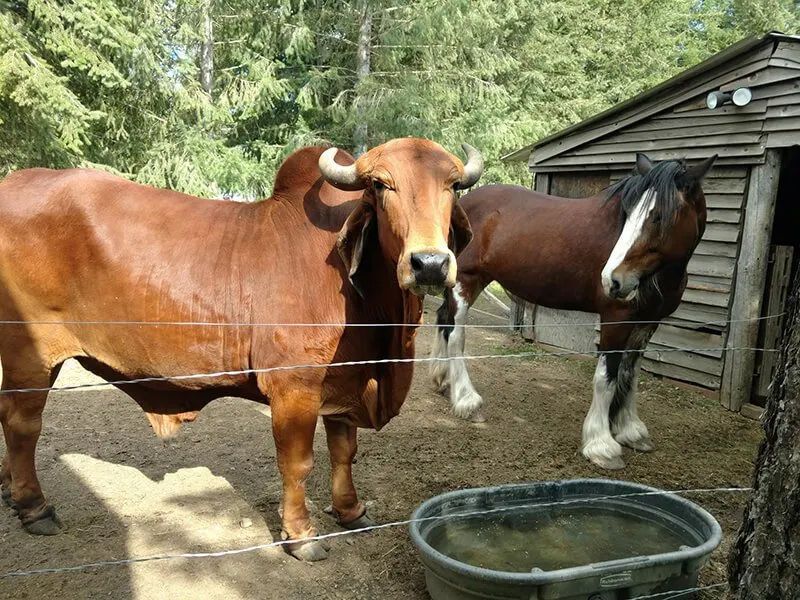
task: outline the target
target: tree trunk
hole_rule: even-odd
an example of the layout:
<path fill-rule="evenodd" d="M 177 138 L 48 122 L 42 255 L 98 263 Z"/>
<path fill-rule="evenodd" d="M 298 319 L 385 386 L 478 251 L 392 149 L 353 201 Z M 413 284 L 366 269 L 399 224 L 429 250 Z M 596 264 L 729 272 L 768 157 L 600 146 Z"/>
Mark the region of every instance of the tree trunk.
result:
<path fill-rule="evenodd" d="M 357 157 L 367 151 L 368 126 L 366 119 L 366 109 L 363 98 L 359 95 L 361 86 L 370 73 L 372 20 L 372 13 L 368 2 L 364 2 L 357 46 L 356 82 L 355 86 L 356 94 L 354 102 L 356 111 L 356 122 L 353 135 L 354 152 Z"/>
<path fill-rule="evenodd" d="M 203 7 L 204 35 L 201 53 L 201 61 L 200 70 L 201 86 L 210 97 L 212 95 L 213 83 L 214 51 L 213 26 L 211 0 L 204 0 Z"/>
<path fill-rule="evenodd" d="M 728 572 L 730 584 L 735 600 L 796 600 L 800 595 L 800 268 L 794 277 L 786 324 L 781 345 L 780 364 L 773 383 L 764 417 L 765 439 L 760 448 L 757 460 L 752 493 L 745 508 L 744 519 L 730 557 Z"/>

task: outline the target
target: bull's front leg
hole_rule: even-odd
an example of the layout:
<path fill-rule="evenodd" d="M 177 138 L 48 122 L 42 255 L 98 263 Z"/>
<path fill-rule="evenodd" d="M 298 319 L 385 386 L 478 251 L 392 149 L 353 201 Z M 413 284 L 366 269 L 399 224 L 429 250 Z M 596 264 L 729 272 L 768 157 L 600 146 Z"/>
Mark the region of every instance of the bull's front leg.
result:
<path fill-rule="evenodd" d="M 352 464 L 357 451 L 357 428 L 353 425 L 328 417 L 324 417 L 324 421 L 326 432 L 332 471 L 331 485 L 332 489 L 332 513 L 340 525 L 347 529 L 357 529 L 376 525 L 366 514 L 366 508 L 364 504 L 359 502 L 352 478 Z"/>
<path fill-rule="evenodd" d="M 282 538 L 295 541 L 287 545 L 288 552 L 300 560 L 309 561 L 317 561 L 327 558 L 328 546 L 317 540 L 302 540 L 316 536 L 317 532 L 311 522 L 305 500 L 306 481 L 313 467 L 313 444 L 318 406 L 308 398 L 300 394 L 291 394 L 290 396 L 274 401 L 272 405 L 272 422 L 279 470 L 282 476 L 283 490 Z"/>

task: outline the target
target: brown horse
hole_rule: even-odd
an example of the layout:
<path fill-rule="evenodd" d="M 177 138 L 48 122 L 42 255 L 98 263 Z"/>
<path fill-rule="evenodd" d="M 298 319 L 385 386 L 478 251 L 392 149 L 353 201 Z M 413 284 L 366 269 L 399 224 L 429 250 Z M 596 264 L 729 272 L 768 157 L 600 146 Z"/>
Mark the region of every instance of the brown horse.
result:
<path fill-rule="evenodd" d="M 515 297 L 546 307 L 598 313 L 601 321 L 600 354 L 594 378 L 593 401 L 584 422 L 582 455 L 603 468 L 616 469 L 624 467 L 621 444 L 644 452 L 652 449 L 647 426 L 638 418 L 635 401 L 640 355 L 657 327 L 657 323 L 677 308 L 687 282 L 687 265 L 706 228 L 706 206 L 701 184 L 717 155 L 691 168 L 681 160 L 664 161 L 655 166 L 644 154 L 637 154 L 634 173 L 599 195 L 583 199 L 561 199 L 509 185 L 486 185 L 463 196 L 460 202 L 469 219 L 475 237 L 458 258 L 457 286 L 445 291 L 445 300 L 438 312 L 434 356 L 451 360 L 432 362 L 433 383 L 444 393 L 448 387 L 453 409 L 459 417 L 482 421 L 482 397 L 473 389 L 463 357 L 467 311 L 484 288 L 494 280 Z"/>

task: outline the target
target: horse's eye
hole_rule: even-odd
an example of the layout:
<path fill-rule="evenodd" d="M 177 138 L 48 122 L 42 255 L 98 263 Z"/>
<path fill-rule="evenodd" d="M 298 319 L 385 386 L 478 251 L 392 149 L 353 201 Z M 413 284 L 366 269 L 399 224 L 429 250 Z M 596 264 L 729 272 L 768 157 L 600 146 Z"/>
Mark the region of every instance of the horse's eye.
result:
<path fill-rule="evenodd" d="M 660 223 L 662 218 L 660 213 L 656 213 L 653 217 L 653 224 L 658 224 Z"/>

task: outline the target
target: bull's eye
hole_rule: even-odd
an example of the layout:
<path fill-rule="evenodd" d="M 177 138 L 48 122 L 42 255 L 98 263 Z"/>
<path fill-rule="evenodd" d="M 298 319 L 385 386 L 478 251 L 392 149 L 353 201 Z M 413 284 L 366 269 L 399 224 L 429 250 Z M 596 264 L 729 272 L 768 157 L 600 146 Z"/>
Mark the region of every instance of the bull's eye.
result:
<path fill-rule="evenodd" d="M 379 194 L 383 193 L 386 188 L 386 185 L 382 182 L 378 180 L 373 180 L 373 185 L 375 192 Z"/>

